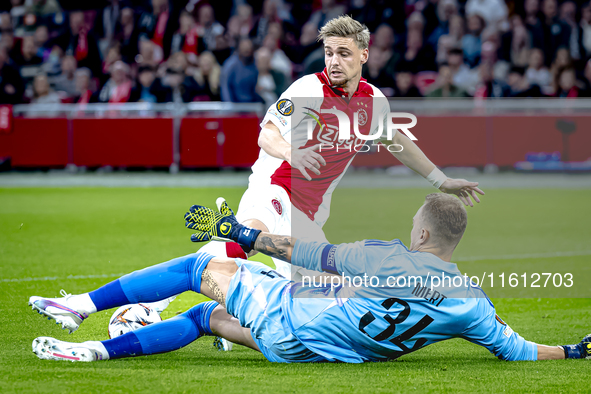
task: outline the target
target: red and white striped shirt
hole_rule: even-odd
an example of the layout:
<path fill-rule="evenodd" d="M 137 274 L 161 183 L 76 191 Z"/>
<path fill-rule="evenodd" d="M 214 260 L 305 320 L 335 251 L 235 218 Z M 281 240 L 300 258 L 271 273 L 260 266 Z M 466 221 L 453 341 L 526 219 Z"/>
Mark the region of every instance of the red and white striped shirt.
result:
<path fill-rule="evenodd" d="M 271 157 L 262 150 L 257 161 L 253 166 L 250 181 L 251 186 L 258 183 L 275 184 L 284 188 L 290 196 L 292 205 L 307 215 L 310 219 L 323 226 L 329 216 L 331 196 L 333 192 L 357 153 L 366 141 L 355 136 L 353 125 L 354 113 L 358 115 L 358 129 L 360 134 L 367 135 L 377 133 L 380 123 L 385 136 L 385 126 L 386 116 L 390 109 L 387 99 L 377 88 L 361 78 L 358 88 L 350 99 L 343 89 L 331 85 L 325 68 L 323 72 L 305 76 L 294 82 L 268 110 L 262 122 L 262 128 L 269 120 L 278 127 L 282 135 L 292 146 L 292 150 L 306 148 L 322 143 L 332 147 L 318 152 L 326 160 L 326 165 L 320 168 L 320 175 L 307 171 L 313 180 L 309 181 L 298 170 L 292 168 L 288 162 Z M 327 109 L 334 109 L 344 112 L 350 120 L 351 137 L 346 140 L 339 140 L 338 116 L 321 112 Z M 312 138 L 308 139 L 308 129 L 313 127 Z"/>

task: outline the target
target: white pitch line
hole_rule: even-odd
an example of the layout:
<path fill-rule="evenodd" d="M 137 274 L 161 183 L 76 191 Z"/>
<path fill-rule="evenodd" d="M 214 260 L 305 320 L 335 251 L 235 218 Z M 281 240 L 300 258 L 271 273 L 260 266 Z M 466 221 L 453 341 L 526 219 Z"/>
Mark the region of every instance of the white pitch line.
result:
<path fill-rule="evenodd" d="M 491 260 L 505 260 L 518 259 L 541 258 L 559 257 L 570 256 L 586 256 L 591 255 L 591 249 L 586 251 L 579 251 L 557 252 L 536 253 L 524 254 L 503 255 L 481 256 L 465 257 L 461 257 L 453 259 L 455 261 L 468 261 Z"/>
<path fill-rule="evenodd" d="M 22 278 L 4 279 L 0 279 L 0 282 L 18 282 L 41 281 L 50 281 L 72 279 L 83 279 L 102 278 L 106 278 L 119 277 L 124 275 L 124 273 L 118 273 L 116 274 L 111 274 L 89 275 L 70 275 L 66 277 L 57 277 L 59 276 L 51 277 L 35 277 L 37 278 L 31 277 Z"/>

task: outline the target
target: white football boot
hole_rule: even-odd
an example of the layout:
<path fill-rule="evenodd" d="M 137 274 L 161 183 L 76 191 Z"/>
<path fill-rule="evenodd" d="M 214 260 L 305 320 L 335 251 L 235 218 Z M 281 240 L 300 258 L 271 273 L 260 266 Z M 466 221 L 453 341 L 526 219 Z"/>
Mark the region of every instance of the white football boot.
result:
<path fill-rule="evenodd" d="M 99 342 L 91 341 L 80 343 L 73 343 L 60 341 L 50 337 L 37 337 L 32 344 L 32 350 L 40 359 L 69 361 L 76 362 L 89 362 L 103 360 L 104 346 Z"/>
<path fill-rule="evenodd" d="M 214 338 L 213 346 L 219 350 L 217 351 L 231 351 L 233 346 L 233 343 L 229 341 L 224 338 L 215 336 L 217 337 Z"/>
<path fill-rule="evenodd" d="M 73 295 L 67 293 L 62 289 L 59 293 L 64 297 L 54 298 L 47 298 L 35 296 L 30 297 L 28 304 L 40 314 L 46 316 L 49 320 L 53 319 L 58 324 L 62 326 L 62 329 L 68 329 L 70 334 L 78 329 L 83 320 L 87 318 L 89 314 L 85 311 L 81 311 L 72 304 L 71 299 Z"/>

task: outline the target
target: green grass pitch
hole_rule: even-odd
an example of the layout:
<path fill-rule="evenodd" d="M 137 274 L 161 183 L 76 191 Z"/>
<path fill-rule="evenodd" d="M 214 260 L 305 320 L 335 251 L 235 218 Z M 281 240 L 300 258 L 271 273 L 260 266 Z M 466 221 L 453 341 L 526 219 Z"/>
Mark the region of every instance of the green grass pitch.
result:
<path fill-rule="evenodd" d="M 183 227 L 183 214 L 194 202 L 214 207 L 216 197 L 224 195 L 232 207 L 237 207 L 243 189 L 188 189 L 150 188 L 130 189 L 89 188 L 23 189 L 0 189 L 0 373 L 0 392 L 188 392 L 192 393 L 283 392 L 347 393 L 352 392 L 497 392 L 505 391 L 550 392 L 589 391 L 588 373 L 591 361 L 579 360 L 510 363 L 499 361 L 485 349 L 459 339 L 436 344 L 392 362 L 357 365 L 335 364 L 271 364 L 257 352 L 238 346 L 230 353 L 219 352 L 213 348 L 211 338 L 203 338 L 176 352 L 153 356 L 87 364 L 38 360 L 31 351 L 31 341 L 38 336 L 52 336 L 64 340 L 78 341 L 106 339 L 108 319 L 112 311 L 101 312 L 89 319 L 72 335 L 32 312 L 26 303 L 30 295 L 58 296 L 60 288 L 72 293 L 89 291 L 125 273 L 193 252 L 198 247 L 189 241 L 190 231 Z M 589 207 L 591 190 L 488 190 L 481 205 L 469 210 L 468 230 L 455 255 L 462 269 L 470 265 L 469 256 L 491 256 L 487 264 L 514 267 L 530 262 L 559 267 L 567 262 L 589 267 Z M 328 239 L 335 243 L 367 238 L 400 239 L 408 245 L 412 218 L 428 189 L 390 190 L 374 191 L 351 189 L 336 191 L 333 201 L 333 213 L 325 228 Z M 493 298 L 498 313 L 519 334 L 532 341 L 553 345 L 576 343 L 591 330 L 591 298 Z M 163 313 L 167 319 L 201 301 L 205 297 L 192 293 L 184 293 Z M 578 256 L 511 258 L 506 256 L 557 251 L 580 251 Z"/>

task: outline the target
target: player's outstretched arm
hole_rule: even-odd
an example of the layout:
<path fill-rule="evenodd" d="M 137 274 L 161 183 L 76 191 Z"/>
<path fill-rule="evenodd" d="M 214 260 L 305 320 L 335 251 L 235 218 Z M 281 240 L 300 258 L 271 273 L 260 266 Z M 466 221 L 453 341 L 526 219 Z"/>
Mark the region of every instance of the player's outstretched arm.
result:
<path fill-rule="evenodd" d="M 384 144 L 396 144 L 402 146 L 403 150 L 399 152 L 392 152 L 393 155 L 406 166 L 419 174 L 428 180 L 437 188 L 445 193 L 457 195 L 466 206 L 473 206 L 472 199 L 479 204 L 478 194 L 484 195 L 485 193 L 478 187 L 478 182 L 470 182 L 464 179 L 454 179 L 446 177 L 426 156 L 414 142 L 398 131 L 391 141 L 385 141 Z"/>
<path fill-rule="evenodd" d="M 285 261 L 291 263 L 291 259 L 293 250 L 296 240 L 295 238 L 288 236 L 276 235 L 264 232 L 259 234 L 255 242 L 254 247 L 255 250 L 271 257 L 277 258 Z"/>
<path fill-rule="evenodd" d="M 288 236 L 281 236 L 268 233 L 240 224 L 236 219 L 233 212 L 229 207 L 226 201 L 222 199 L 219 205 L 219 212 L 216 212 L 210 208 L 194 204 L 184 216 L 186 227 L 197 231 L 191 237 L 192 242 L 199 242 L 208 241 L 212 239 L 222 239 L 234 241 L 251 250 L 255 250 L 264 254 L 290 262 L 293 249 L 296 239 Z"/>

